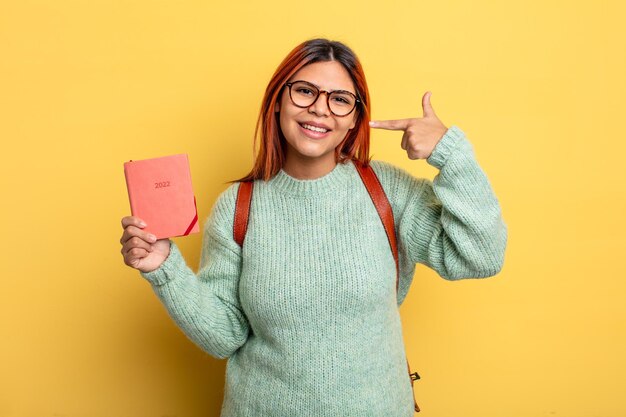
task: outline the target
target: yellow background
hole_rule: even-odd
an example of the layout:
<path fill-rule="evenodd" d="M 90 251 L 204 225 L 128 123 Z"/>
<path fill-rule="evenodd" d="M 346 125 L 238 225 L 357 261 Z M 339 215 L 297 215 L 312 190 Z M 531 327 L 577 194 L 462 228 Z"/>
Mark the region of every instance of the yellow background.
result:
<path fill-rule="evenodd" d="M 410 364 L 423 376 L 415 385 L 423 417 L 625 416 L 626 328 L 624 245 L 626 211 L 623 127 L 626 63 L 625 9 L 619 1 L 393 1 L 370 4 L 356 0 L 312 2 L 91 1 L 19 1 L 0 2 L 0 135 L 2 146 L 2 265 L 0 297 L 0 417 L 64 417 L 219 416 L 226 363 L 204 354 L 177 328 L 139 273 L 123 264 L 120 252 L 121 218 L 130 213 L 122 167 L 124 161 L 188 152 L 202 225 L 225 182 L 247 173 L 252 164 L 252 134 L 264 88 L 279 61 L 299 42 L 318 35 L 344 41 L 360 55 L 370 84 L 374 119 L 421 117 L 421 96 L 430 89 L 434 109 L 446 126 L 457 125 L 466 133 L 500 201 L 510 235 L 504 268 L 496 278 L 449 283 L 419 264 L 410 294 L 401 309 Z M 372 155 L 406 168 L 416 176 L 433 177 L 437 171 L 423 160 L 411 161 L 400 147 L 399 132 L 374 132 Z M 176 239 L 193 270 L 198 266 L 201 234 Z"/>

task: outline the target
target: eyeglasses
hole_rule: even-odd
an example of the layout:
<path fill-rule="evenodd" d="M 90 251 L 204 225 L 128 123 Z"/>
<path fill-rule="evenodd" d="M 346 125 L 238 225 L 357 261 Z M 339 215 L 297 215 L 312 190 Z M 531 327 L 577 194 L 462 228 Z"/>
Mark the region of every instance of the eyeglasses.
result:
<path fill-rule="evenodd" d="M 289 88 L 289 95 L 292 102 L 296 106 L 302 108 L 307 108 L 313 105 L 317 100 L 321 93 L 326 93 L 327 99 L 327 105 L 333 115 L 340 117 L 348 116 L 355 108 L 357 104 L 361 102 L 356 95 L 348 91 L 342 90 L 327 91 L 321 90 L 313 84 L 306 81 L 297 80 L 299 81 L 288 82 L 284 84 Z"/>

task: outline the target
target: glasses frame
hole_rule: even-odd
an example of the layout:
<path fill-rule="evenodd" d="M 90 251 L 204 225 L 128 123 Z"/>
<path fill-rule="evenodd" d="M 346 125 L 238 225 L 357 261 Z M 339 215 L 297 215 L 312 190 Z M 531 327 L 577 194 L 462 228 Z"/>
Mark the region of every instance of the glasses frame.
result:
<path fill-rule="evenodd" d="M 334 116 L 339 117 L 345 117 L 351 114 L 357 106 L 361 101 L 358 96 L 351 92 L 346 90 L 334 90 L 330 91 L 326 90 L 322 90 L 315 85 L 307 81 L 303 80 L 296 80 L 294 81 L 285 83 L 289 90 L 289 96 L 292 104 L 299 108 L 308 108 L 314 105 L 317 101 L 322 93 L 326 93 L 327 106 L 329 110 Z M 317 94 L 313 102 L 309 105 L 303 106 L 296 104 L 292 96 L 292 92 L 291 88 L 294 83 L 304 83 L 311 87 L 315 91 L 317 91 Z M 344 115 L 339 115 L 332 111 L 330 104 L 330 95 L 337 92 L 351 95 L 355 100 L 354 105 L 350 111 Z"/>

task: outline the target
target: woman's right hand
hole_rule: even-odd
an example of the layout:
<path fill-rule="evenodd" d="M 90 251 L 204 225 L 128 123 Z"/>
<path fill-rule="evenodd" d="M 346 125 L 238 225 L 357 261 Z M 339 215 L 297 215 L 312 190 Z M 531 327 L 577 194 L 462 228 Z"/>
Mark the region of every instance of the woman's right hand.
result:
<path fill-rule="evenodd" d="M 121 221 L 124 231 L 120 240 L 122 246 L 121 253 L 124 258 L 124 263 L 129 266 L 144 272 L 150 272 L 159 268 L 169 255 L 170 251 L 170 243 L 168 238 L 161 239 L 157 240 L 155 236 L 142 230 L 146 225 L 140 218 L 133 216 L 125 216 Z"/>

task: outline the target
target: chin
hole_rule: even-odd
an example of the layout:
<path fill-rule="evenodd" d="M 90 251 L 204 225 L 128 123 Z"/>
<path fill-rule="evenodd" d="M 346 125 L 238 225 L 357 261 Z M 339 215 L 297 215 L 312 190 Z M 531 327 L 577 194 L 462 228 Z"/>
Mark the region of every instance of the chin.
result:
<path fill-rule="evenodd" d="M 305 151 L 298 151 L 298 153 L 301 157 L 306 158 L 313 159 L 317 159 L 322 157 L 326 155 L 326 153 L 324 152 L 315 152 L 309 151 L 303 150 Z"/>

